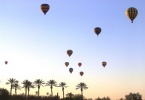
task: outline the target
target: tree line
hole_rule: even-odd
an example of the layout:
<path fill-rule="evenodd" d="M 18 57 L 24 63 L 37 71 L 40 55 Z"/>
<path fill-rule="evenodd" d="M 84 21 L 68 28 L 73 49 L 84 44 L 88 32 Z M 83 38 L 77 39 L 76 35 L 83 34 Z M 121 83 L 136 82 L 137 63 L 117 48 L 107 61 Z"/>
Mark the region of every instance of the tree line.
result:
<path fill-rule="evenodd" d="M 21 90 L 23 87 L 25 92 L 24 93 L 25 98 L 26 97 L 29 97 L 30 88 L 37 88 L 37 91 L 34 93 L 38 96 L 40 96 L 40 87 L 43 86 L 41 87 L 46 86 L 50 86 L 51 92 L 50 96 L 51 95 L 52 97 L 53 95 L 53 87 L 61 87 L 62 89 L 62 94 L 64 99 L 64 89 L 68 87 L 66 83 L 64 82 L 60 82 L 58 85 L 57 82 L 54 80 L 53 79 L 46 82 L 45 82 L 41 79 L 37 79 L 33 82 L 29 81 L 30 80 L 25 80 L 21 83 L 19 81 L 13 78 L 9 78 L 7 82 L 6 83 L 6 84 L 11 86 L 10 87 L 9 95 L 12 95 L 12 91 L 14 88 L 15 93 L 13 94 L 17 95 L 17 90 Z M 83 90 L 88 89 L 87 85 L 85 83 L 81 82 L 76 85 L 76 90 L 79 89 L 80 89 L 82 97 L 83 95 Z M 49 94 L 47 91 L 46 95 L 49 95 Z M 68 93 L 68 95 L 71 95 L 71 93 Z M 22 84 L 22 86 L 20 85 L 21 84 Z"/>

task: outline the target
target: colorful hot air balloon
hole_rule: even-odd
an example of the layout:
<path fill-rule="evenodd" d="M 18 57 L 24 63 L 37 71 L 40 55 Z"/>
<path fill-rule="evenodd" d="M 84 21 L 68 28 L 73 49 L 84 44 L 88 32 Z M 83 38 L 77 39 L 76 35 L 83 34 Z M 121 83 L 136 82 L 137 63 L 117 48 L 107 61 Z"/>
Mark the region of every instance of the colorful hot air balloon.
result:
<path fill-rule="evenodd" d="M 97 37 L 100 33 L 101 32 L 101 28 L 100 27 L 96 27 L 95 29 L 94 27 L 94 31 L 97 35 Z"/>
<path fill-rule="evenodd" d="M 107 64 L 107 62 L 103 61 L 102 64 L 102 65 L 104 68 Z"/>
<path fill-rule="evenodd" d="M 82 64 L 83 63 L 78 63 L 79 68 Z"/>
<path fill-rule="evenodd" d="M 40 7 L 42 11 L 44 14 L 45 15 L 47 13 L 50 8 L 51 7 L 47 4 L 42 4 Z"/>
<path fill-rule="evenodd" d="M 69 62 L 65 62 L 66 68 L 69 64 Z"/>
<path fill-rule="evenodd" d="M 73 68 L 69 68 L 69 72 L 72 73 L 73 72 Z"/>
<path fill-rule="evenodd" d="M 138 14 L 138 10 L 136 8 L 132 7 L 131 7 L 126 10 L 126 14 L 133 24 L 133 21 L 136 17 Z"/>
<path fill-rule="evenodd" d="M 80 73 L 81 77 L 84 73 L 82 70 Z"/>
<path fill-rule="evenodd" d="M 67 50 L 67 55 L 68 53 L 69 57 L 72 55 L 73 51 L 71 50 Z"/>
<path fill-rule="evenodd" d="M 5 61 L 6 66 L 8 63 L 8 61 Z"/>

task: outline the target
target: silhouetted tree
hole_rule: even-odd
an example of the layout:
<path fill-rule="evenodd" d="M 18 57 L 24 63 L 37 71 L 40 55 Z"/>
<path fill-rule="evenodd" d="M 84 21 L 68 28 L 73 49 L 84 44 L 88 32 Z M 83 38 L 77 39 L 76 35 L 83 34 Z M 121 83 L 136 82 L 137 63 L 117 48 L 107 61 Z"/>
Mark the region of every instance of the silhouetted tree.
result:
<path fill-rule="evenodd" d="M 125 100 L 142 100 L 142 95 L 141 95 L 138 93 L 131 93 L 125 96 Z"/>
<path fill-rule="evenodd" d="M 10 78 L 9 77 L 8 82 L 6 82 L 7 85 L 10 84 L 10 96 L 12 94 L 13 84 L 14 84 L 16 80 L 14 78 Z"/>
<path fill-rule="evenodd" d="M 99 97 L 94 100 L 103 100 Z"/>
<path fill-rule="evenodd" d="M 47 80 L 46 86 L 50 86 L 51 92 L 52 97 L 53 95 L 53 90 L 52 92 L 53 86 L 57 86 L 56 82 L 57 83 L 55 80 L 49 80 L 48 82 Z"/>
<path fill-rule="evenodd" d="M 28 80 L 25 80 L 22 82 L 23 86 L 22 88 L 25 88 L 25 98 L 27 94 L 27 90 L 28 92 L 28 97 L 29 95 L 30 88 L 35 88 L 33 84 L 31 84 L 33 83 Z"/>
<path fill-rule="evenodd" d="M 61 82 L 60 81 L 59 86 L 56 87 L 62 87 L 63 97 L 64 99 L 64 88 L 69 87 L 65 85 L 67 84 L 65 82 Z"/>
<path fill-rule="evenodd" d="M 80 82 L 76 87 L 76 89 L 80 89 L 81 91 L 82 97 L 83 95 L 83 90 L 86 89 L 84 90 L 88 89 L 87 85 L 84 83 Z"/>
<path fill-rule="evenodd" d="M 15 80 L 15 81 L 12 87 L 15 89 L 15 95 L 17 95 L 17 90 L 19 89 L 20 91 L 21 87 L 19 84 L 19 81 Z"/>
<path fill-rule="evenodd" d="M 100 100 L 111 100 L 110 97 L 104 97 Z"/>
<path fill-rule="evenodd" d="M 122 98 L 118 99 L 121 100 L 125 100 Z"/>
<path fill-rule="evenodd" d="M 1 88 L 0 89 L 0 100 L 9 100 L 9 91 L 7 89 Z"/>
<path fill-rule="evenodd" d="M 38 91 L 37 95 L 38 93 L 38 97 L 40 93 L 40 86 L 44 86 L 42 85 L 45 84 L 43 80 L 41 79 L 36 79 L 34 82 L 35 86 L 36 85 L 38 89 L 37 93 Z"/>
<path fill-rule="evenodd" d="M 75 95 L 73 94 L 70 92 L 71 93 L 67 93 L 66 96 L 67 97 L 71 98 Z"/>
<path fill-rule="evenodd" d="M 84 100 L 83 95 L 77 94 L 73 96 L 73 100 L 83 100 L 83 98 Z"/>
<path fill-rule="evenodd" d="M 105 97 L 101 98 L 99 97 L 94 100 L 111 100 L 110 97 Z"/>

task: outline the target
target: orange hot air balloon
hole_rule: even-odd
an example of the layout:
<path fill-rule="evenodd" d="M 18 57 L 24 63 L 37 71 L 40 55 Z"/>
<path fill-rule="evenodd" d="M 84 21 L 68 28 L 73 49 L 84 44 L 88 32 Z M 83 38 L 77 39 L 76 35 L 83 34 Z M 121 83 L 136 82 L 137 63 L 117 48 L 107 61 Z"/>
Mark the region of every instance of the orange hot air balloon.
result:
<path fill-rule="evenodd" d="M 94 31 L 97 35 L 98 36 L 101 32 L 101 28 L 100 27 L 96 27 L 95 29 L 94 27 Z"/>
<path fill-rule="evenodd" d="M 136 8 L 132 7 L 131 7 L 126 10 L 126 14 L 133 24 L 133 21 L 136 17 L 138 14 L 138 10 Z"/>
<path fill-rule="evenodd" d="M 65 62 L 66 68 L 69 64 L 69 62 Z"/>
<path fill-rule="evenodd" d="M 67 55 L 68 53 L 69 57 L 72 55 L 73 51 L 71 50 L 67 50 Z"/>
<path fill-rule="evenodd" d="M 6 66 L 8 63 L 8 61 L 5 61 Z"/>
<path fill-rule="evenodd" d="M 42 4 L 40 7 L 42 11 L 44 14 L 45 15 L 47 13 L 50 8 L 51 7 L 47 4 Z"/>
<path fill-rule="evenodd" d="M 81 77 L 84 73 L 82 70 L 80 73 Z"/>
<path fill-rule="evenodd" d="M 82 64 L 83 63 L 78 63 L 79 68 Z"/>
<path fill-rule="evenodd" d="M 102 64 L 102 65 L 104 68 L 107 64 L 107 62 L 103 61 Z"/>

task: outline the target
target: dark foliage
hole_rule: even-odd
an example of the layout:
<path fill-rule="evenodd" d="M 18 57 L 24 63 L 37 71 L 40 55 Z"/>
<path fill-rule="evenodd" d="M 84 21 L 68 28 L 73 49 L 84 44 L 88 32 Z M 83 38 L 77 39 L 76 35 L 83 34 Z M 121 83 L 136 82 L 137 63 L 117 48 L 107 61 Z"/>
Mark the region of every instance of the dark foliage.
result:
<path fill-rule="evenodd" d="M 10 96 L 9 95 L 9 91 L 7 89 L 1 88 L 0 89 L 0 100 L 9 100 Z"/>
<path fill-rule="evenodd" d="M 131 93 L 125 96 L 126 100 L 142 100 L 142 96 L 138 93 Z"/>

